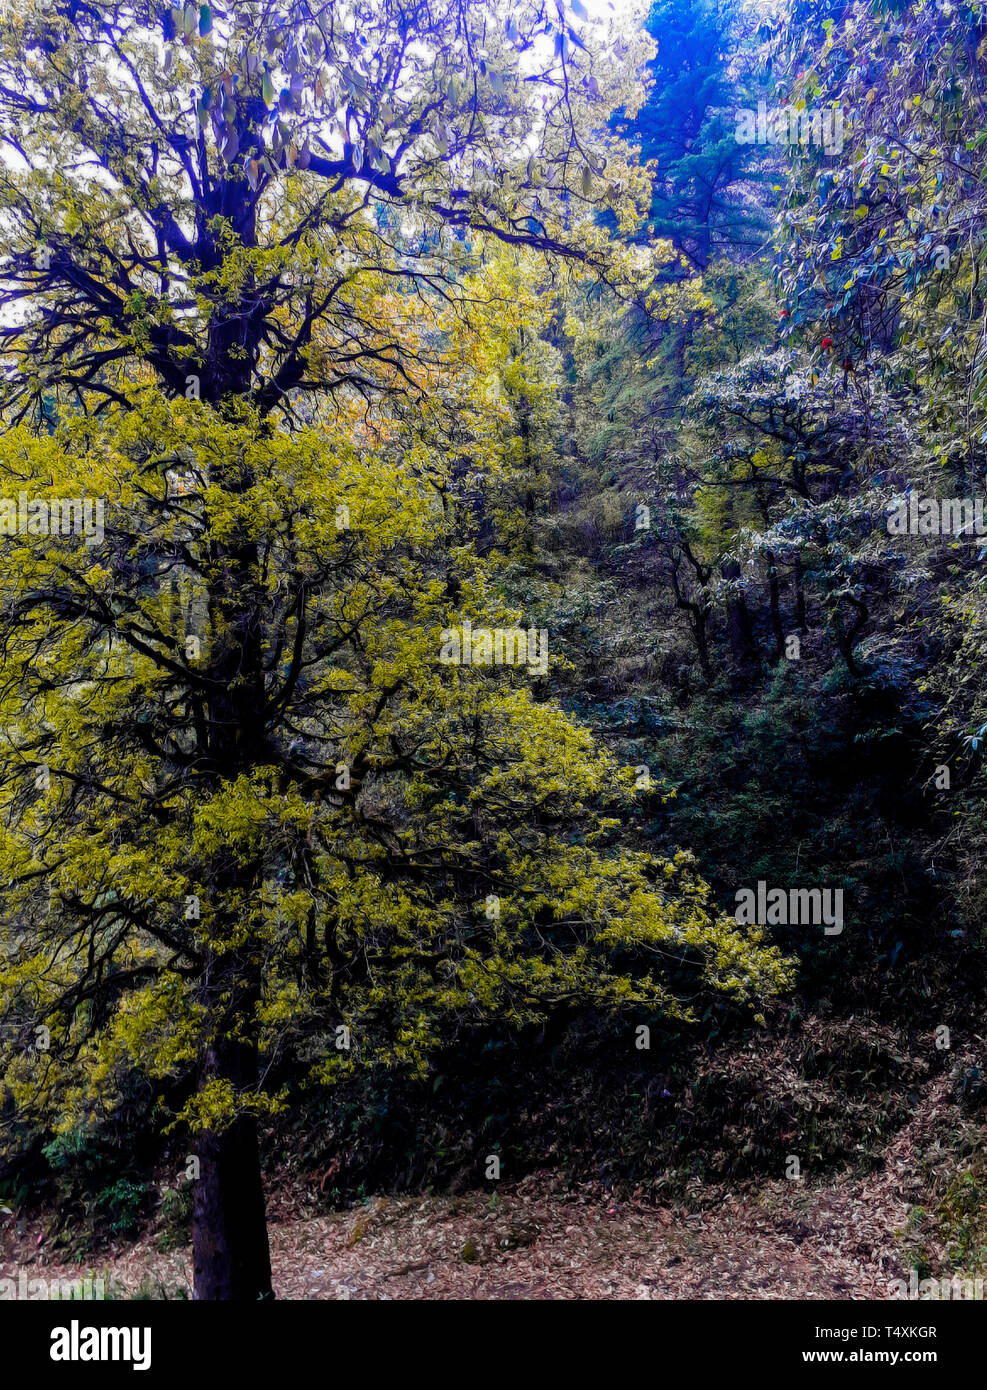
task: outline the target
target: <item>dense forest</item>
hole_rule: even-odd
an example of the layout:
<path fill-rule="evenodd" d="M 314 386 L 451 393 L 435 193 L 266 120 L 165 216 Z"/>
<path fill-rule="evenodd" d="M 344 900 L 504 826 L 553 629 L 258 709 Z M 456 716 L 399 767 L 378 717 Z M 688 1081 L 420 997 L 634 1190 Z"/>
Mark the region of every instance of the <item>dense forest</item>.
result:
<path fill-rule="evenodd" d="M 581 0 L 285 0 L 175 6 L 167 0 L 26 0 L 0 17 L 0 1278 L 49 1262 L 99 1272 L 130 1247 L 187 1261 L 189 1295 L 226 1301 L 302 1295 L 271 1270 L 275 1223 L 345 1219 L 355 1259 L 386 1201 L 477 1202 L 494 1224 L 514 1191 L 682 1224 L 724 1205 L 892 1183 L 896 1214 L 881 1277 L 982 1281 L 987 1263 L 984 791 L 987 605 L 987 5 L 916 0 L 655 0 L 649 9 Z M 472 1274 L 546 1239 L 542 1218 L 455 1240 L 454 1258 Z M 849 1250 L 861 1236 L 846 1219 L 827 1238 Z M 854 1297 L 852 1279 L 806 1295 Z"/>

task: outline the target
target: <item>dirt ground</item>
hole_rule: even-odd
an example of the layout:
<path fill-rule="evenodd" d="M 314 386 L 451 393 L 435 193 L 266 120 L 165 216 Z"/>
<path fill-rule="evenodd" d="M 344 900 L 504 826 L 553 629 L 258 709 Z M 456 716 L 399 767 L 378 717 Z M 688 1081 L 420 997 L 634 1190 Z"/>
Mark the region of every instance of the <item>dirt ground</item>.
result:
<path fill-rule="evenodd" d="M 912 1204 L 920 1199 L 916 1154 L 934 1110 L 934 1096 L 926 1096 L 922 1111 L 889 1145 L 882 1168 L 865 1179 L 820 1182 L 780 1179 L 741 1194 L 704 1190 L 701 1210 L 661 1208 L 642 1200 L 617 1202 L 592 1186 L 564 1190 L 549 1175 L 535 1175 L 516 1185 L 460 1196 L 378 1197 L 355 1209 L 303 1219 L 278 1219 L 275 1201 L 270 1231 L 275 1290 L 280 1299 L 662 1299 L 890 1299 L 895 1281 L 908 1275 L 900 1237 Z M 87 1272 L 103 1275 L 115 1296 L 190 1297 L 191 1273 L 188 1249 L 161 1252 L 156 1236 L 110 1251 L 87 1268 L 46 1260 L 44 1224 L 30 1226 L 0 1217 L 0 1277 L 73 1278 Z"/>

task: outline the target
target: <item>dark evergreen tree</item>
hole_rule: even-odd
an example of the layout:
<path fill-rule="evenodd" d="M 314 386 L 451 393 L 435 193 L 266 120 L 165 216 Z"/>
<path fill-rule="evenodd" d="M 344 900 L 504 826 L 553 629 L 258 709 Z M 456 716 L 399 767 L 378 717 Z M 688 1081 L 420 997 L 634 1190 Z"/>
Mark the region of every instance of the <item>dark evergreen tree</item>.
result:
<path fill-rule="evenodd" d="M 743 240 L 751 217 L 737 186 L 746 175 L 752 150 L 735 139 L 735 108 L 744 103 L 727 68 L 739 16 L 736 0 L 655 0 L 645 26 L 658 45 L 658 53 L 648 66 L 654 85 L 649 99 L 634 120 L 624 125 L 629 137 L 640 144 L 642 160 L 656 162 L 653 199 L 647 235 L 669 239 L 693 266 L 703 270 L 722 250 Z"/>

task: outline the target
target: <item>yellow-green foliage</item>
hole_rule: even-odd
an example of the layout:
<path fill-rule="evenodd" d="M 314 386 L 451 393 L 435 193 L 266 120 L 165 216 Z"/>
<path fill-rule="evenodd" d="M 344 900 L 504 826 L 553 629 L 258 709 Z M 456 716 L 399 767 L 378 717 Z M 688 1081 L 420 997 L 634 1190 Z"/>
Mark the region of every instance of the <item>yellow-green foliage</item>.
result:
<path fill-rule="evenodd" d="M 0 874 L 5 884 L 5 955 L 0 977 L 4 1094 L 51 1127 L 69 1127 L 114 1101 L 133 1070 L 157 1081 L 185 1074 L 218 1038 L 249 1037 L 267 1058 L 296 1056 L 323 1083 L 364 1065 L 426 1069 L 430 1051 L 462 1029 L 498 1019 L 519 1025 L 567 1002 L 649 1010 L 688 1020 L 696 991 L 746 1005 L 785 986 L 789 968 L 761 936 L 717 915 L 685 855 L 670 863 L 612 847 L 634 778 L 552 703 L 535 698 L 525 669 L 442 665 L 439 634 L 464 620 L 504 627 L 526 619 L 500 600 L 493 574 L 458 537 L 445 497 L 449 470 L 425 413 L 355 443 L 349 421 L 276 433 L 246 405 L 229 411 L 145 393 L 139 408 L 68 419 L 51 437 L 13 428 L 0 441 L 0 493 L 13 496 L 28 478 L 34 495 L 105 497 L 105 537 L 89 547 L 76 536 L 9 540 L 0 596 L 5 665 L 0 714 Z M 248 539 L 257 547 L 250 580 L 265 669 L 264 742 L 242 750 L 240 773 L 225 779 L 211 764 L 204 722 L 213 653 L 231 639 L 216 601 L 230 549 Z M 215 1080 L 200 1089 L 181 1117 L 194 1126 L 221 1124 L 236 1112 L 282 1107 L 285 1096 Z M 246 1013 L 201 992 L 202 962 L 248 961 L 260 988 Z M 505 350 L 495 345 L 477 377 L 472 407 L 493 455 L 504 435 L 498 402 L 483 404 L 482 379 Z M 668 960 L 692 964 L 687 1001 L 667 981 Z M 40 1024 L 51 1030 L 47 1049 L 33 1043 Z M 350 1029 L 350 1048 L 337 1046 L 339 1027 Z"/>

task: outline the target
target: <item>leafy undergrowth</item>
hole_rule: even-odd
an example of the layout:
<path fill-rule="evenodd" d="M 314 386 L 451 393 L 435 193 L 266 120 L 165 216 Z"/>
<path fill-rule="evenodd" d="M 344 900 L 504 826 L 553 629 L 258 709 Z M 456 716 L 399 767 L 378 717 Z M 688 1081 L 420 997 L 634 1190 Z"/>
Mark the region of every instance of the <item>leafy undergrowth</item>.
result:
<path fill-rule="evenodd" d="M 859 1176 L 880 1163 L 887 1146 L 913 1113 L 918 1095 L 954 1065 L 954 1055 L 936 1051 L 933 1028 L 896 1028 L 871 1018 L 829 1019 L 811 1016 L 708 1045 L 636 1053 L 633 1030 L 574 1029 L 553 1045 L 511 1056 L 505 1044 L 457 1058 L 458 1077 L 436 1076 L 435 1086 L 360 1092 L 311 1111 L 306 1125 L 273 1136 L 269 1151 L 287 1177 L 306 1171 L 327 1201 L 337 1205 L 379 1192 L 464 1191 L 482 1182 L 489 1155 L 501 1156 L 504 1176 L 516 1180 L 532 1172 L 556 1172 L 560 1182 L 600 1181 L 619 1198 L 638 1192 L 653 1201 L 699 1203 L 720 1184 L 759 1183 L 785 1175 L 789 1154 L 798 1157 L 802 1173 L 818 1182 L 850 1168 Z"/>
<path fill-rule="evenodd" d="M 296 1192 L 272 1193 L 272 1258 L 278 1297 L 292 1299 L 890 1299 L 913 1267 L 926 1274 L 982 1274 L 983 1188 L 975 1168 L 983 1133 L 967 1120 L 958 1152 L 953 1084 L 947 1076 L 928 1083 L 912 1116 L 887 1147 L 879 1171 L 736 1187 L 704 1184 L 699 1201 L 657 1206 L 641 1192 L 619 1201 L 598 1183 L 563 1186 L 556 1175 L 534 1173 L 517 1184 L 463 1195 L 376 1197 L 348 1210 L 298 1217 Z M 177 1298 L 190 1296 L 189 1250 L 162 1239 L 161 1229 L 137 1243 L 108 1250 L 102 1269 L 111 1297 Z M 11 1277 L 27 1266 L 27 1277 L 78 1277 L 80 1268 L 46 1260 L 44 1228 L 8 1220 L 0 1244 L 0 1277 Z"/>

